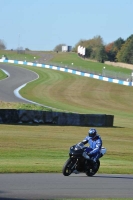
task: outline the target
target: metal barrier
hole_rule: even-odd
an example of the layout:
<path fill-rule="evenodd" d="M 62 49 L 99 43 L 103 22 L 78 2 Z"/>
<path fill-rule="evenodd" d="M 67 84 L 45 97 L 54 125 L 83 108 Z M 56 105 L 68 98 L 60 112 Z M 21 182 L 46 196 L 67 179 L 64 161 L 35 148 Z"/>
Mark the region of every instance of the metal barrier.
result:
<path fill-rule="evenodd" d="M 114 119 L 114 115 L 98 114 L 83 114 L 71 113 L 55 112 L 43 111 L 29 110 L 25 110 L 7 109 L 0 109 L 0 124 L 38 124 L 51 125 L 70 126 L 83 126 L 108 127 L 112 127 L 113 125 Z"/>
<path fill-rule="evenodd" d="M 65 67 L 55 66 L 46 64 L 42 64 L 30 62 L 23 61 L 11 60 L 0 59 L 0 62 L 11 63 L 25 65 L 39 67 L 47 68 L 55 70 L 63 71 L 64 72 L 71 73 L 76 75 L 85 76 L 83 77 L 88 77 L 101 80 L 104 81 L 115 83 L 128 86 L 133 86 L 133 81 L 131 80 L 132 81 L 128 81 L 126 80 L 127 81 L 116 79 L 117 78 L 112 78 L 104 76 L 101 74 L 98 75 L 94 73 L 89 73 L 73 69 L 72 69 Z"/>

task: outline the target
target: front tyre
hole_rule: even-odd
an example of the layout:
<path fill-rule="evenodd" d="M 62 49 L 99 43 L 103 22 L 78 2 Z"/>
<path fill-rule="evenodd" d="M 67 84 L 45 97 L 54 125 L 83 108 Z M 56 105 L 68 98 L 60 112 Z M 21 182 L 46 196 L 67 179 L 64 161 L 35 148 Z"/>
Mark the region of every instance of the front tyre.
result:
<path fill-rule="evenodd" d="M 69 176 L 73 171 L 73 166 L 75 163 L 74 164 L 70 158 L 66 161 L 66 162 L 63 167 L 62 172 L 64 176 Z"/>
<path fill-rule="evenodd" d="M 85 172 L 87 176 L 91 176 L 95 175 L 98 171 L 100 166 L 100 162 L 98 159 L 95 164 L 90 165 L 90 166 L 86 172 Z"/>

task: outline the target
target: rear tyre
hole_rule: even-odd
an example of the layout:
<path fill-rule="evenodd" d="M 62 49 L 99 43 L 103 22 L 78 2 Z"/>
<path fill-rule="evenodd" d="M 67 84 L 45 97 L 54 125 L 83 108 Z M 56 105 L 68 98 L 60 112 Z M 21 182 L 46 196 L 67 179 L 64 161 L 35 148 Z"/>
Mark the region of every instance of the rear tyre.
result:
<path fill-rule="evenodd" d="M 66 161 L 66 162 L 63 167 L 62 172 L 64 176 L 69 176 L 73 171 L 73 169 L 72 168 L 75 163 L 74 164 L 70 158 Z"/>
<path fill-rule="evenodd" d="M 100 166 L 100 162 L 98 159 L 94 165 L 94 163 L 90 165 L 90 166 L 86 172 L 85 172 L 87 176 L 91 176 L 95 175 L 98 171 Z"/>

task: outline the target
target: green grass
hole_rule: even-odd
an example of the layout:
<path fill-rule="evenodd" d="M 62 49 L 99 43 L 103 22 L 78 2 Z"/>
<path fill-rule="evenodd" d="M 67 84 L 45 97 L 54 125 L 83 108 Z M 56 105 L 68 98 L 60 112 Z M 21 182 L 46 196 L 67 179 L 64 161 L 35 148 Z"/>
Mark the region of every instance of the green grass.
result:
<path fill-rule="evenodd" d="M 64 52 L 62 53 L 54 54 L 54 56 L 51 60 L 50 62 L 53 63 L 58 63 L 59 65 L 68 66 L 68 68 L 70 67 L 75 69 L 88 71 L 89 70 L 90 70 L 95 73 L 95 72 L 101 74 L 102 74 L 103 67 L 105 66 L 107 70 L 113 71 L 116 72 L 120 72 L 125 73 L 131 75 L 132 70 L 130 69 L 123 68 L 117 67 L 116 67 L 102 63 L 97 62 L 93 62 L 87 59 L 82 59 L 75 53 L 64 53 Z M 72 64 L 73 62 L 73 66 Z"/>
<path fill-rule="evenodd" d="M 89 71 L 90 70 L 95 73 L 95 72 L 101 74 L 102 74 L 103 67 L 105 66 L 107 70 L 113 71 L 116 72 L 121 72 L 126 74 L 131 75 L 132 71 L 131 69 L 116 67 L 102 63 L 97 62 L 93 62 L 87 59 L 82 59 L 75 53 L 71 53 L 63 52 L 57 53 L 53 52 L 43 52 L 41 51 L 39 55 L 39 52 L 25 51 L 25 53 L 23 54 L 19 54 L 15 52 L 17 51 L 4 50 L 0 50 L 0 57 L 1 59 L 2 55 L 6 55 L 8 58 L 9 59 L 13 60 L 17 60 L 33 62 L 36 60 L 40 59 L 40 58 L 43 54 L 52 54 L 53 56 L 53 58 L 47 63 L 56 64 L 60 66 L 66 66 L 74 69 L 81 70 Z M 44 59 L 41 60 L 44 62 Z M 33 58 L 36 57 L 36 59 Z M 73 66 L 72 64 L 73 62 Z"/>
<path fill-rule="evenodd" d="M 35 56 L 37 60 L 39 58 L 38 54 L 36 57 L 34 54 L 30 54 L 29 51 L 25 51 L 25 53 L 17 53 L 16 51 L 6 50 L 0 50 L 0 57 L 1 59 L 2 55 L 6 55 L 9 61 L 10 60 L 16 60 L 25 61 L 26 59 L 27 62 L 30 61 L 34 62 L 35 59 L 34 58 Z"/>
<path fill-rule="evenodd" d="M 40 78 L 33 83 L 29 83 L 26 88 L 23 88 L 20 92 L 21 95 L 26 98 L 48 106 L 63 110 L 67 110 L 69 112 L 73 112 L 93 114 L 108 114 L 115 115 L 114 126 L 126 127 L 130 126 L 133 127 L 132 121 L 133 119 L 133 88 L 131 87 L 119 85 L 114 83 L 110 83 L 74 75 L 67 73 L 60 72 L 48 69 L 38 68 L 40 69 L 30 67 L 28 68 L 35 71 L 39 74 Z"/>
<path fill-rule="evenodd" d="M 103 139 L 103 144 L 107 149 L 107 153 L 101 160 L 101 167 L 98 173 L 116 173 L 133 174 L 133 160 L 132 156 L 133 150 L 133 144 L 132 146 L 133 136 L 133 87 L 124 86 L 116 84 L 70 74 L 43 68 L 31 67 L 23 66 L 38 73 L 40 78 L 34 82 L 30 83 L 24 88 L 20 92 L 22 96 L 33 101 L 64 111 L 93 114 L 109 114 L 114 115 L 114 127 L 110 128 L 97 128 L 99 133 Z M 61 172 L 62 167 L 68 156 L 69 147 L 74 144 L 82 140 L 87 134 L 89 127 L 64 127 L 40 125 L 36 126 L 6 125 L 0 125 L 0 159 L 1 163 L 0 168 L 0 172 Z M 72 62 L 76 65 L 84 63 L 85 67 L 102 68 L 102 64 L 82 60 L 78 58 L 76 54 L 62 54 L 57 54 L 57 55 L 52 62 L 66 62 L 67 65 Z M 0 104 L 0 108 L 14 108 L 21 109 L 21 106 L 26 109 L 31 106 L 24 104 L 18 104 L 2 102 Z M 123 70 L 123 68 L 119 68 L 109 66 L 113 70 Z M 42 107 L 33 106 L 34 109 L 42 109 Z M 18 67 L 22 67 L 19 64 Z"/>
<path fill-rule="evenodd" d="M 10 172 L 56 172 L 61 173 L 63 165 L 68 158 L 69 147 L 78 142 L 82 141 L 87 134 L 88 130 L 88 127 L 80 127 L 50 126 L 36 125 L 38 126 L 31 125 L 27 126 L 23 125 L 0 125 L 0 163 L 1 161 L 0 170 L 1 173 Z M 125 133 L 121 139 L 121 132 L 125 132 L 125 129 L 117 128 L 100 128 L 100 127 L 96 129 L 101 135 L 103 139 L 103 144 L 107 149 L 107 153 L 101 160 L 101 165 L 99 173 L 112 173 L 119 174 L 123 173 L 128 174 L 133 174 L 133 159 L 132 154 L 133 150 L 132 139 L 133 141 L 132 129 Z"/>
<path fill-rule="evenodd" d="M 22 109 L 27 110 L 35 110 L 48 111 L 52 111 L 52 109 L 46 107 L 33 104 L 20 103 L 6 102 L 0 101 L 0 109 L 11 109 L 24 110 Z"/>
<path fill-rule="evenodd" d="M 0 80 L 5 79 L 7 76 L 0 68 Z"/>

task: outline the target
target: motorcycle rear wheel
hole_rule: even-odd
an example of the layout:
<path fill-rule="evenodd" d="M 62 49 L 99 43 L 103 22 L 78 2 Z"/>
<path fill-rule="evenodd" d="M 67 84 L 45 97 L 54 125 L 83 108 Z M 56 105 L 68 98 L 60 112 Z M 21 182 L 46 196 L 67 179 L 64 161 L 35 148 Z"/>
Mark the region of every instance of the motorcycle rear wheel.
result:
<path fill-rule="evenodd" d="M 85 172 L 87 176 L 91 176 L 95 175 L 98 171 L 100 166 L 100 161 L 98 159 L 95 165 L 91 165 L 93 166 L 91 167 Z"/>
<path fill-rule="evenodd" d="M 69 176 L 73 171 L 73 169 L 72 168 L 75 163 L 69 158 L 66 162 L 63 167 L 62 172 L 64 176 Z"/>

